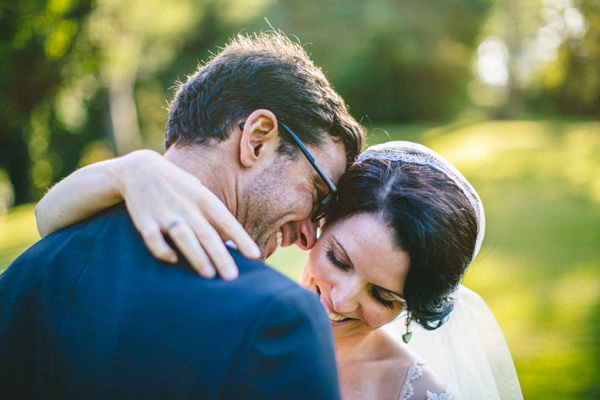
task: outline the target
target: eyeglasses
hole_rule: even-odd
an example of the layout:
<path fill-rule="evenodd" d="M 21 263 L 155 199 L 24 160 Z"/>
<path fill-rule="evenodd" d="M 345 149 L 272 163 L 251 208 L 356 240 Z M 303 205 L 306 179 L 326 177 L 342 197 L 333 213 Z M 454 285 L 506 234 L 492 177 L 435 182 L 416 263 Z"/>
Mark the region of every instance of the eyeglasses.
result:
<path fill-rule="evenodd" d="M 335 196 L 337 189 L 335 185 L 305 146 L 293 131 L 281 122 L 277 123 L 285 129 L 292 138 L 307 159 L 327 186 L 329 190 L 329 194 L 320 202 L 312 218 L 313 221 L 317 221 L 323 216 L 326 204 L 330 202 Z M 243 129 L 244 123 L 239 126 Z"/>

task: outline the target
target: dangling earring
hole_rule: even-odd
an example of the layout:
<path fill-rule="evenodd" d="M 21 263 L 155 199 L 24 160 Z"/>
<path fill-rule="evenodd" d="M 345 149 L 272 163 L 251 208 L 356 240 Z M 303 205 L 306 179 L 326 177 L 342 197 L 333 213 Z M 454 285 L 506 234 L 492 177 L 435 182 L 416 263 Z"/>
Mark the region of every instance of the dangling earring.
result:
<path fill-rule="evenodd" d="M 406 333 L 402 335 L 402 338 L 405 343 L 408 343 L 410 340 L 412 336 L 412 333 L 409 326 L 411 322 L 411 318 L 412 320 L 410 313 L 407 313 L 406 322 Z"/>

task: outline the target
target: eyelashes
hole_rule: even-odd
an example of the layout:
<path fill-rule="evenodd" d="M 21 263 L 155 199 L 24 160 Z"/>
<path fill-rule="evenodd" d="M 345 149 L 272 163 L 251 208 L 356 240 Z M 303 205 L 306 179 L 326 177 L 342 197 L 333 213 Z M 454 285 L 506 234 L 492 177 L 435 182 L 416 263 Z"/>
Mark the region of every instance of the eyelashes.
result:
<path fill-rule="evenodd" d="M 378 288 L 372 285 L 369 285 L 369 293 L 370 297 L 388 309 L 393 310 L 400 308 L 401 304 L 395 300 L 387 300 L 383 298 Z M 326 252 L 326 256 L 331 263 L 339 269 L 345 272 L 352 270 L 352 266 L 341 261 L 336 257 L 332 247 L 328 247 L 330 248 Z"/>
<path fill-rule="evenodd" d="M 392 310 L 397 309 L 401 306 L 400 305 L 398 301 L 387 300 L 383 298 L 380 294 L 378 289 L 371 285 L 369 289 L 371 297 L 388 309 Z"/>
<path fill-rule="evenodd" d="M 332 248 L 330 247 L 328 251 L 327 249 L 326 255 L 330 262 L 340 269 L 345 272 L 349 271 L 351 268 L 351 266 L 342 262 L 337 259 Z"/>

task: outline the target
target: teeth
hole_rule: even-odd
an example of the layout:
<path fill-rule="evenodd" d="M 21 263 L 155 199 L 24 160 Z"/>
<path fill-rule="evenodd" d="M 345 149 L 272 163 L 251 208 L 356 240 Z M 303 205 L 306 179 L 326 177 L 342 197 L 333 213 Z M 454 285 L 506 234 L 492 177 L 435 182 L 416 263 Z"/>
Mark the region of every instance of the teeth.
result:
<path fill-rule="evenodd" d="M 283 233 L 281 229 L 280 228 L 277 232 L 277 237 L 276 235 L 277 242 L 277 246 L 281 246 L 281 245 L 283 241 Z"/>
<path fill-rule="evenodd" d="M 327 314 L 330 320 L 336 322 L 342 321 L 346 319 L 345 317 L 334 314 L 328 311 L 327 310 Z"/>

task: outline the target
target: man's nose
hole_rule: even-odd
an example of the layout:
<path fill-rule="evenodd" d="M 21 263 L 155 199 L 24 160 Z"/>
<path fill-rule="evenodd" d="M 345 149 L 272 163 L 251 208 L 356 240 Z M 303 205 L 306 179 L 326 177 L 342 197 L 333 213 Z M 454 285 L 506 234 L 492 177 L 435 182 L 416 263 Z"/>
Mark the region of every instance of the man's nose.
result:
<path fill-rule="evenodd" d="M 360 283 L 356 277 L 352 274 L 343 277 L 334 284 L 331 290 L 331 299 L 334 310 L 340 313 L 350 313 L 357 309 L 358 305 L 358 298 L 360 291 Z"/>
<path fill-rule="evenodd" d="M 300 249 L 305 250 L 310 250 L 314 245 L 316 241 L 317 223 L 312 221 L 309 219 L 300 223 L 298 227 L 299 233 L 298 239 L 294 242 Z"/>

